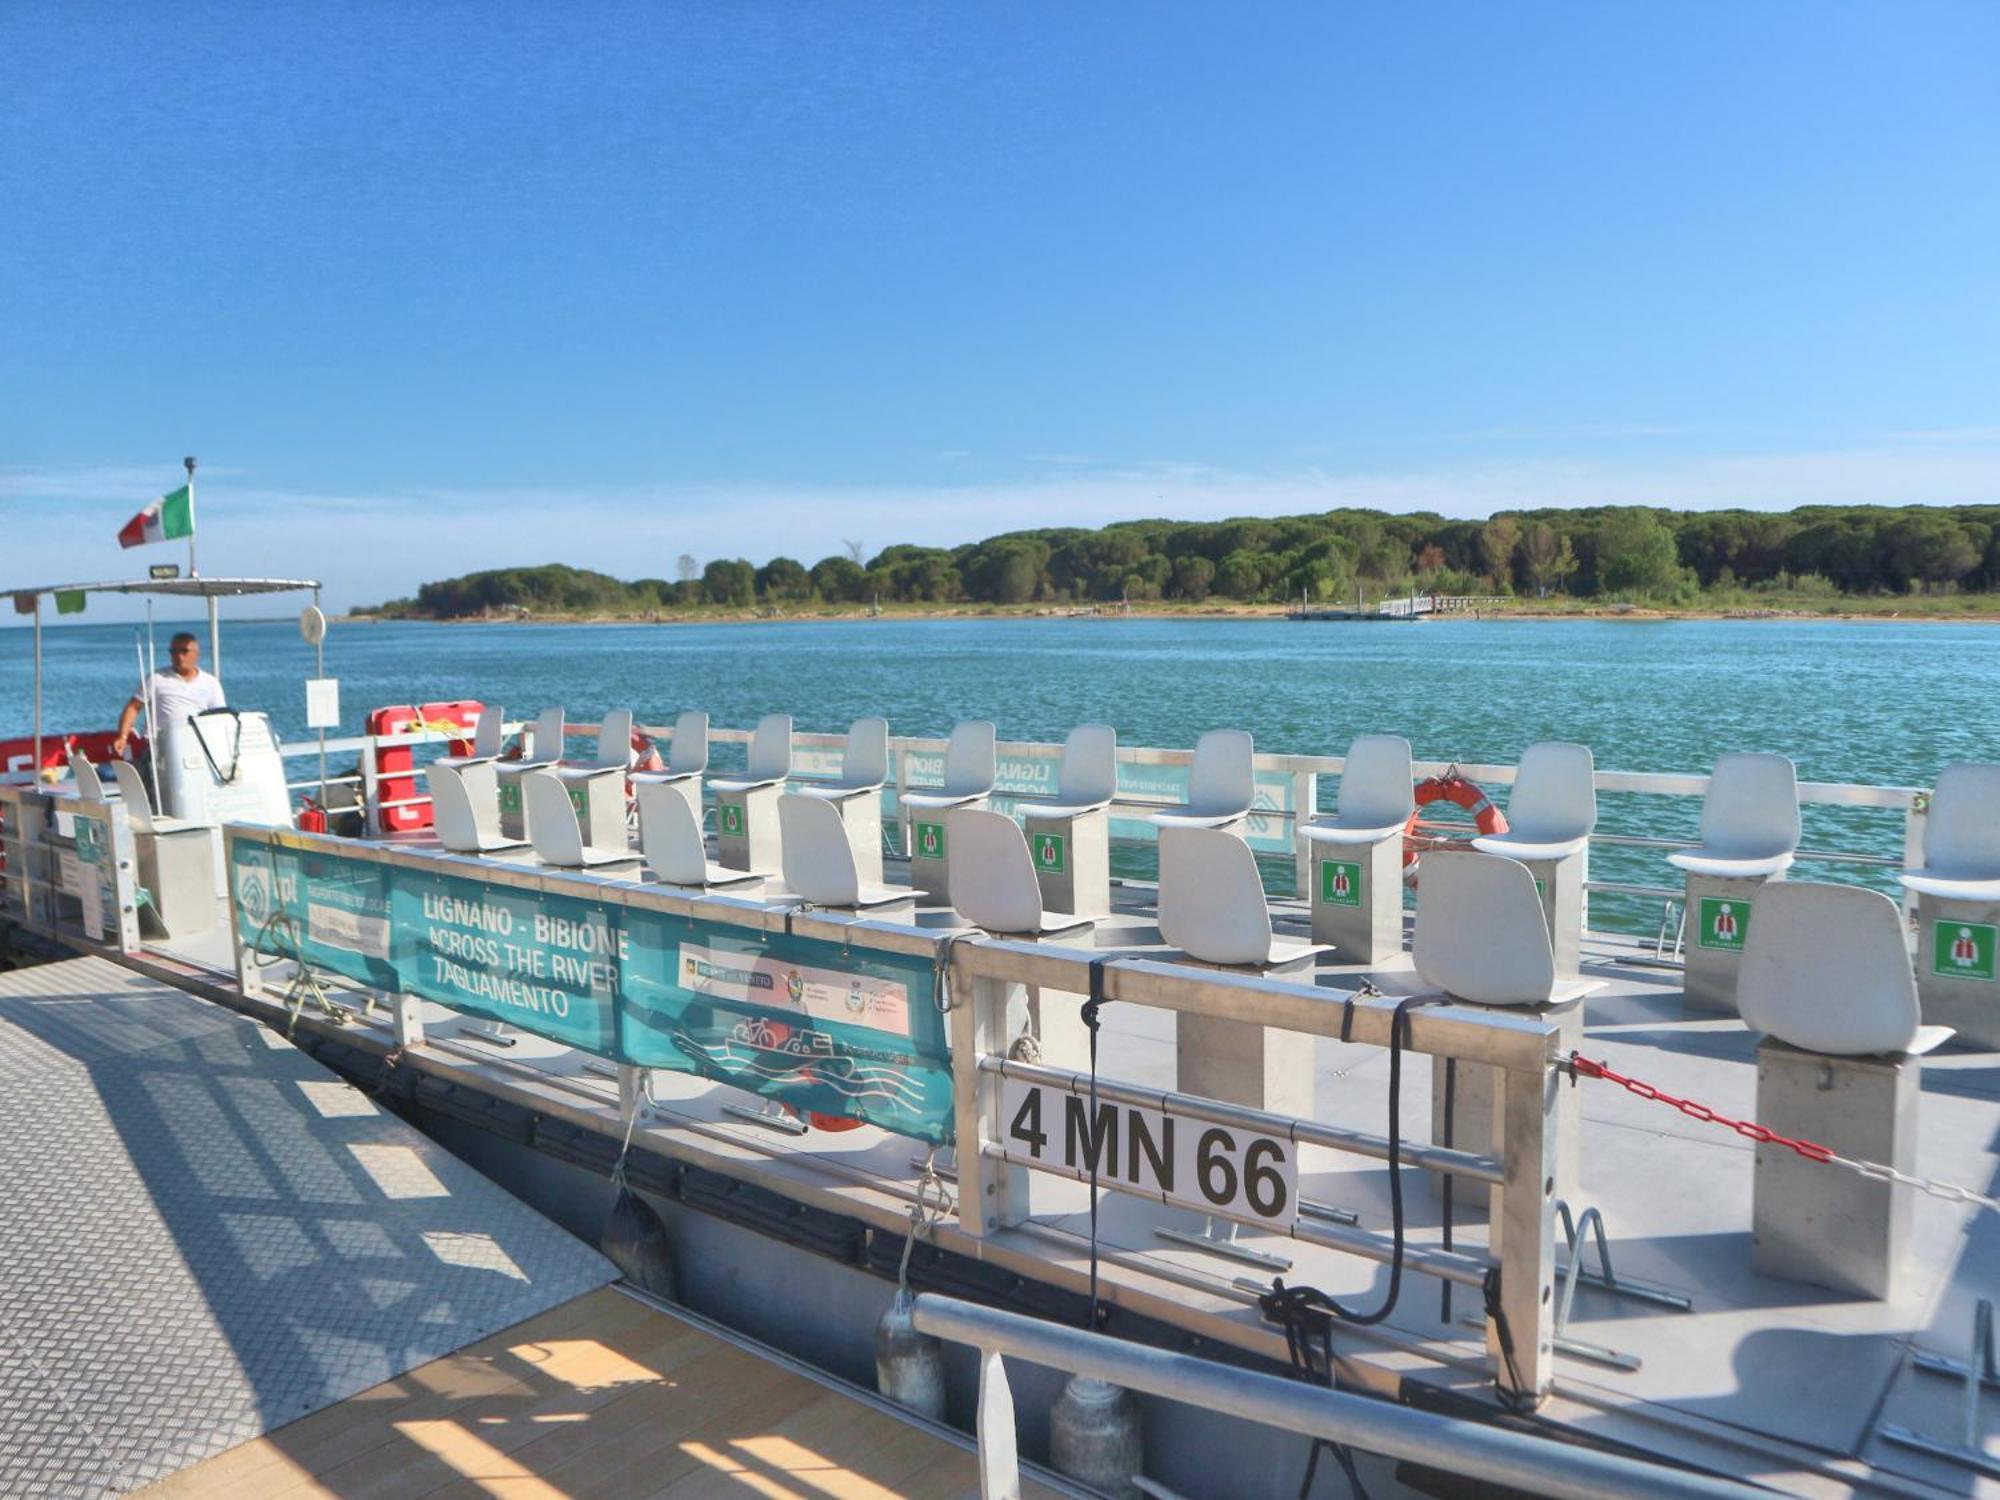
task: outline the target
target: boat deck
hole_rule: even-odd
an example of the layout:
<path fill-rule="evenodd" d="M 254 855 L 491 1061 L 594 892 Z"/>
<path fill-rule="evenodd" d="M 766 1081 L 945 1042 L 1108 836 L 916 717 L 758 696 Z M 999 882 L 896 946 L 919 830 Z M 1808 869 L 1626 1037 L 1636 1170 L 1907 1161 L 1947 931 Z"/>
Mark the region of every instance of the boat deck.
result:
<path fill-rule="evenodd" d="M 161 1478 L 609 1283 L 614 1267 L 260 1024 L 95 957 L 0 973 L 0 1494 L 113 1495 Z"/>
<path fill-rule="evenodd" d="M 1890 1422 L 1948 1444 L 1959 1432 L 1959 1385 L 1913 1369 L 1914 1347 L 1966 1358 L 1976 1300 L 2000 1295 L 2000 1216 L 1919 1194 L 1913 1252 L 1901 1294 L 1887 1302 L 1840 1295 L 1759 1275 L 1750 1266 L 1751 1142 L 1600 1081 L 1582 1080 L 1582 1195 L 1605 1216 L 1617 1277 L 1686 1295 L 1687 1312 L 1581 1287 L 1566 1337 L 1615 1352 L 1629 1368 L 1581 1354 L 1563 1354 L 1544 1422 L 1807 1493 L 1979 1493 L 1974 1473 L 1884 1440 Z M 635 1142 L 899 1234 L 906 1228 L 920 1166 L 911 1143 L 870 1128 L 793 1138 L 724 1112 L 743 1096 L 692 1077 L 659 1072 Z M 1586 935 L 1584 975 L 1603 985 L 1587 1002 L 1585 1052 L 1623 1072 L 1741 1119 L 1755 1117 L 1754 1037 L 1738 1021 L 1683 1009 L 1678 974 L 1628 937 Z M 1107 1300 L 1195 1335 L 1282 1360 L 1282 1335 L 1260 1321 L 1253 1300 L 1273 1271 L 1159 1239 L 1158 1227 L 1199 1227 L 1193 1215 L 1109 1192 L 1100 1219 Z M 560 1045 L 526 1036 L 498 1048 L 453 1013 L 427 1005 L 425 1055 L 405 1062 L 605 1134 L 619 1131 L 615 1083 Z M 1477 1300 L 1461 1290 L 1446 1316 L 1437 1281 L 1406 1274 L 1397 1311 L 1380 1329 L 1349 1329 L 1340 1342 L 1345 1380 L 1387 1392 L 1408 1381 L 1480 1396 L 1491 1388 L 1481 1335 L 1462 1324 Z M 2000 1166 L 2000 1056 L 1948 1049 L 1925 1060 L 1918 1172 L 1991 1194 Z M 1088 1281 L 1085 1187 L 1036 1173 L 1030 1224 L 979 1240 L 941 1224 L 938 1245 L 1077 1292 Z M 1389 1060 L 1382 1049 L 1316 1042 L 1316 1117 L 1330 1124 L 1386 1134 Z M 1173 1016 L 1116 1004 L 1104 1011 L 1103 1074 L 1156 1088 L 1174 1086 Z M 1285 1278 L 1367 1307 L 1385 1293 L 1388 1268 L 1292 1239 L 1244 1230 L 1237 1243 L 1288 1260 Z M 1308 1147 L 1301 1162 L 1302 1195 L 1355 1213 L 1365 1228 L 1388 1233 L 1389 1197 L 1383 1164 Z M 1097 948 L 1163 954 L 1144 885 L 1119 886 L 1119 915 L 1093 936 Z M 189 947 L 162 968 L 240 1005 L 221 944 Z M 1444 1244 L 1441 1204 L 1424 1172 L 1405 1172 L 1408 1243 Z M 1375 970 L 1323 963 L 1313 980 L 1334 991 L 1366 980 L 1392 995 L 1421 989 L 1406 957 Z M 1431 1079 L 1426 1059 L 1404 1068 L 1401 1130 L 1408 1139 L 1429 1138 Z M 346 1041 L 387 1051 L 393 1041 L 380 1014 L 341 1028 Z M 1460 1249 L 1485 1243 L 1483 1215 L 1459 1207 L 1453 1234 Z M 2000 1410 L 1990 1398 L 1980 1437 L 1989 1456 L 2000 1454 Z M 1304 936 L 1304 908 L 1276 903 L 1279 931 Z M 949 911 L 923 910 L 923 926 L 956 926 Z M 1157 1433 L 1169 1469 L 1176 1432 Z"/>
<path fill-rule="evenodd" d="M 965 1446 L 692 1321 L 612 1288 L 591 1293 L 175 1475 L 143 1492 L 152 1500 L 351 1500 L 376 1495 L 418 1500 L 504 1495 L 521 1500 L 582 1500 L 593 1496 L 682 1500 L 729 1495 L 816 1496 L 839 1500 L 953 1500 L 977 1492 L 976 1459 Z M 1055 1492 L 1024 1482 L 1024 1496 L 1050 1496 Z"/>

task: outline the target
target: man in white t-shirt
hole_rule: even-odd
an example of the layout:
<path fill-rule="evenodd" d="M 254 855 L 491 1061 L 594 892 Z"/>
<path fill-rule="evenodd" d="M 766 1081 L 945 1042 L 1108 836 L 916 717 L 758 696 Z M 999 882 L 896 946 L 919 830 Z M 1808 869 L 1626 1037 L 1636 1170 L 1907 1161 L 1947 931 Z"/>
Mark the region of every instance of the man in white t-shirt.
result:
<path fill-rule="evenodd" d="M 148 690 L 153 701 L 149 712 L 148 733 L 158 741 L 167 726 L 184 721 L 190 715 L 226 706 L 220 680 L 199 667 L 199 644 L 192 633 L 180 632 L 170 642 L 170 666 L 155 671 Z M 121 712 L 114 749 L 120 757 L 126 753 L 138 715 L 147 705 L 143 695 L 134 695 Z"/>

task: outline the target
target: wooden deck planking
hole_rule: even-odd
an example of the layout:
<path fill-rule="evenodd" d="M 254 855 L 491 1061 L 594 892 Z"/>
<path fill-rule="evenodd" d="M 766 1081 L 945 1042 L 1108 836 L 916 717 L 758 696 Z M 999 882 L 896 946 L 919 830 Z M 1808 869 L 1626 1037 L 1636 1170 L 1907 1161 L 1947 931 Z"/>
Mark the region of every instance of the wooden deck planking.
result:
<path fill-rule="evenodd" d="M 977 1490 L 974 1456 L 926 1431 L 611 1289 L 604 1288 L 177 1474 L 142 1492 L 152 1500 L 494 1500 L 701 1500 L 761 1496 L 777 1500 L 955 1500 Z"/>

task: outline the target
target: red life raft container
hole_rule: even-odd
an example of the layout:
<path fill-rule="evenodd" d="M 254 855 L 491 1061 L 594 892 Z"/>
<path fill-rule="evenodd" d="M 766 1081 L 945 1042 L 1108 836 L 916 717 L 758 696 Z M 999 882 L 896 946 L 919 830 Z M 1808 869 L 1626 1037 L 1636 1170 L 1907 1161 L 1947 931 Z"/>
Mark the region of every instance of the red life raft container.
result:
<path fill-rule="evenodd" d="M 379 746 L 374 753 L 381 830 L 385 834 L 423 829 L 433 826 L 432 808 L 418 781 L 412 745 Z M 366 719 L 366 730 L 369 735 L 392 736 L 428 730 L 466 729 L 467 737 L 450 741 L 444 752 L 451 755 L 471 754 L 470 731 L 475 728 L 483 705 L 476 701 L 461 700 L 379 708 Z"/>

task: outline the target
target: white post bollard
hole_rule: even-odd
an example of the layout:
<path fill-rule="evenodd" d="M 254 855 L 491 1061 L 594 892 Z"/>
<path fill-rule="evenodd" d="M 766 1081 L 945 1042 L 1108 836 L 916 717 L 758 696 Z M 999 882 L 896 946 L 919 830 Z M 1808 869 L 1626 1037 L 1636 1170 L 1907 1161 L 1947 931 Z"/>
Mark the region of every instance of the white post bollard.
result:
<path fill-rule="evenodd" d="M 716 791 L 716 817 L 718 862 L 727 868 L 768 875 L 778 875 L 782 862 L 777 803 L 784 790 L 782 782 L 740 790 Z"/>
<path fill-rule="evenodd" d="M 984 796 L 958 804 L 950 809 L 910 808 L 908 818 L 908 842 L 911 885 L 939 905 L 949 905 L 951 901 L 947 857 L 947 813 L 960 807 L 982 809 L 988 806 L 988 799 Z"/>
<path fill-rule="evenodd" d="M 566 789 L 577 814 L 585 845 L 592 848 L 621 849 L 628 845 L 627 804 L 624 773 L 612 772 L 567 782 Z"/>
<path fill-rule="evenodd" d="M 539 768 L 520 762 L 499 762 L 495 767 L 496 787 L 495 792 L 499 810 L 499 825 L 501 836 L 507 840 L 524 841 L 529 837 L 520 780 L 527 770 Z"/>
<path fill-rule="evenodd" d="M 1022 805 L 1026 833 L 1045 909 L 1098 918 L 1111 914 L 1109 859 L 1109 809 L 1097 808 L 1073 815 L 1041 816 L 1031 803 Z"/>
<path fill-rule="evenodd" d="M 1685 917 L 1687 929 L 1684 951 L 1684 999 L 1688 1008 L 1733 1015 L 1740 1013 L 1736 996 L 1738 972 L 1752 917 L 1753 898 L 1767 877 L 1718 877 L 1690 873 L 1686 876 Z M 1768 879 L 1783 879 L 1782 873 Z"/>
<path fill-rule="evenodd" d="M 1584 888 L 1588 878 L 1588 847 L 1574 855 L 1552 860 L 1523 860 L 1534 878 L 1550 934 L 1556 970 L 1559 977 L 1574 978 L 1580 973 L 1581 939 L 1584 921 Z"/>
<path fill-rule="evenodd" d="M 1757 1145 L 1754 1164 L 1752 1266 L 1763 1274 L 1878 1298 L 1894 1297 L 1914 1222 L 1913 1188 L 1828 1167 L 1774 1143 Z M 1921 1061 L 1912 1055 L 1836 1056 L 1807 1052 L 1768 1037 L 1758 1047 L 1757 1122 L 1780 1135 L 1823 1144 L 1840 1156 L 1886 1164 L 1907 1174 L 1915 1169 Z"/>
<path fill-rule="evenodd" d="M 1951 1026 L 1963 1041 L 1986 1050 L 2000 1049 L 2000 933 L 2000 903 L 1947 900 L 1922 893 L 1917 898 L 1918 930 L 1916 974 L 1924 1024 Z"/>
<path fill-rule="evenodd" d="M 882 792 L 874 790 L 840 798 L 834 802 L 853 852 L 860 881 L 879 885 L 884 880 Z"/>
<path fill-rule="evenodd" d="M 1382 964 L 1402 952 L 1404 915 L 1403 842 L 1398 837 L 1360 845 L 1308 840 L 1314 859 L 1311 887 L 1311 932 L 1315 942 L 1334 944 L 1344 962 Z"/>

